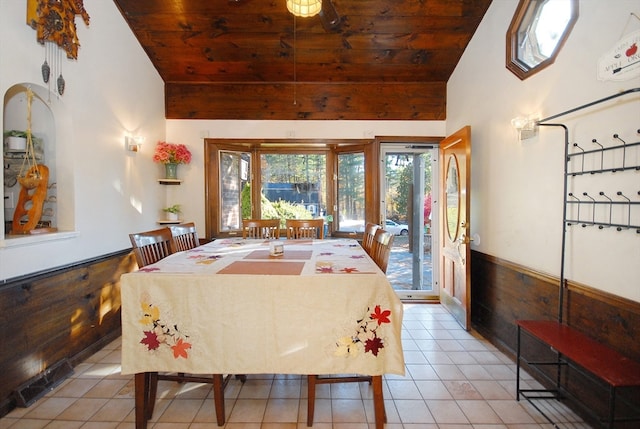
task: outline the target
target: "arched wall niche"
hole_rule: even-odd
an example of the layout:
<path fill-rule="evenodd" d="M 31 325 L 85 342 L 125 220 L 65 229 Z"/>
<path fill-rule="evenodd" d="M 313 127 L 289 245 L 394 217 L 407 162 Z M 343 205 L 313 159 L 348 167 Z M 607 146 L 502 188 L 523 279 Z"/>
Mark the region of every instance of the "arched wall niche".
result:
<path fill-rule="evenodd" d="M 3 196 L 5 203 L 2 218 L 4 227 L 0 236 L 6 242 L 16 246 L 21 240 L 30 243 L 41 240 L 48 240 L 58 235 L 73 231 L 75 223 L 74 216 L 75 206 L 73 178 L 74 164 L 72 123 L 71 117 L 61 98 L 44 87 L 33 83 L 17 83 L 6 90 L 3 100 L 4 111 L 2 126 L 3 132 L 14 130 L 27 130 L 27 88 L 33 90 L 31 128 L 33 136 L 42 142 L 43 161 L 50 173 L 47 200 L 44 205 L 42 220 L 50 221 L 52 227 L 56 227 L 58 232 L 28 237 L 10 234 L 7 225 L 12 222 L 14 210 L 20 190 L 20 184 L 7 183 L 7 177 L 3 173 Z M 3 144 L 3 160 L 6 153 L 6 145 Z"/>

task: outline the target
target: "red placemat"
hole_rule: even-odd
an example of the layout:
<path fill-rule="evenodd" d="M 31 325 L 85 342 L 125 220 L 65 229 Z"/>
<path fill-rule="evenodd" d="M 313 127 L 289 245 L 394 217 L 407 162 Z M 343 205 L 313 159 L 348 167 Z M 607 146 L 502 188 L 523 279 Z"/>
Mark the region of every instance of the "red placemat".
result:
<path fill-rule="evenodd" d="M 305 264 L 304 262 L 293 262 L 277 261 L 276 260 L 269 262 L 243 261 L 236 261 L 219 271 L 218 274 L 248 274 L 271 275 L 300 275 Z"/>
<path fill-rule="evenodd" d="M 256 250 L 243 257 L 243 259 L 274 260 L 309 260 L 311 257 L 313 252 L 310 250 L 285 250 L 281 256 L 271 256 L 269 250 Z"/>

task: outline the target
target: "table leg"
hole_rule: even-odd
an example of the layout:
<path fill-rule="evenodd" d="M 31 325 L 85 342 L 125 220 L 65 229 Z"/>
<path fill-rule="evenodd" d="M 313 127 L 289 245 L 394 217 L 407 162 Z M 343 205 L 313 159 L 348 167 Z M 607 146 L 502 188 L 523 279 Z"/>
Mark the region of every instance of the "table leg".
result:
<path fill-rule="evenodd" d="M 382 381 L 382 375 L 372 376 L 373 396 L 375 419 L 375 425 L 376 429 L 383 429 L 384 425 L 386 421 L 386 414 L 384 404 Z"/>
<path fill-rule="evenodd" d="M 309 427 L 313 426 L 314 415 L 315 405 L 315 395 L 317 375 L 308 375 L 308 400 L 307 421 L 307 426 Z"/>
<path fill-rule="evenodd" d="M 521 343 L 521 329 L 520 325 L 517 325 L 517 341 L 516 364 L 516 401 L 519 401 L 520 397 L 520 365 Z"/>
<path fill-rule="evenodd" d="M 149 399 L 149 391 L 150 373 L 137 373 L 134 378 L 135 388 L 135 429 L 146 429 L 147 425 L 147 411 Z"/>
<path fill-rule="evenodd" d="M 225 422 L 225 416 L 224 393 L 224 389 L 223 374 L 213 374 L 213 388 L 215 409 L 217 421 L 218 426 L 224 426 Z"/>
<path fill-rule="evenodd" d="M 146 373 L 147 379 L 145 390 L 146 394 L 146 403 L 145 407 L 146 413 L 146 417 L 147 421 L 152 419 L 155 405 L 157 391 L 158 381 L 158 372 L 149 372 L 151 373 Z"/>
<path fill-rule="evenodd" d="M 613 429 L 615 416 L 615 407 L 616 393 L 616 389 L 614 386 L 610 386 L 609 399 L 609 412 L 607 425 L 608 429 Z"/>

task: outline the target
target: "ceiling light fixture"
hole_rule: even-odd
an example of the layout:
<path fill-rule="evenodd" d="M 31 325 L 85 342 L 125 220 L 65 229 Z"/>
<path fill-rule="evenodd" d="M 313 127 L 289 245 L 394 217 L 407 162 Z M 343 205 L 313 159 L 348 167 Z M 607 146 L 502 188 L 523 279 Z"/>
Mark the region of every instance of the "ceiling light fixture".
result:
<path fill-rule="evenodd" d="M 287 0 L 286 4 L 288 9 L 293 15 L 301 17 L 309 17 L 317 15 L 321 11 L 322 5 L 322 0 Z"/>

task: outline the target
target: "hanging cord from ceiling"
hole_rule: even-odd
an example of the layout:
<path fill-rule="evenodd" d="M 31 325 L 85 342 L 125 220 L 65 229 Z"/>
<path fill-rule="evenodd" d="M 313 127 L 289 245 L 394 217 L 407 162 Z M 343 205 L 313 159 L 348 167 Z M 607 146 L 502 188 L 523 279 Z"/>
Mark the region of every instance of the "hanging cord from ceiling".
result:
<path fill-rule="evenodd" d="M 293 105 L 297 105 L 297 24 L 296 17 L 297 16 L 293 15 L 293 34 L 294 38 L 293 43 Z"/>

